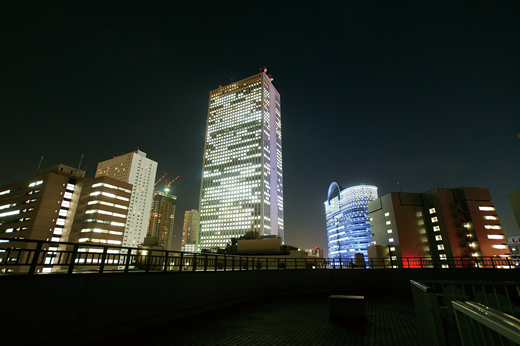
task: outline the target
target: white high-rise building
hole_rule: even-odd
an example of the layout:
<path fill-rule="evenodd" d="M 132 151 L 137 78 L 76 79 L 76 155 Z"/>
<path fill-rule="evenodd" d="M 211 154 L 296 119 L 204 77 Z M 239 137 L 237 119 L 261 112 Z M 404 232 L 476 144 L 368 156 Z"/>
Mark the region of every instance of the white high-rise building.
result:
<path fill-rule="evenodd" d="M 231 238 L 236 238 L 250 231 L 258 232 L 261 236 L 274 234 L 283 240 L 284 232 L 283 199 L 283 188 L 280 95 L 272 84 L 272 77 L 264 70 L 258 74 L 219 88 L 210 92 L 199 209 L 200 213 L 200 249 L 217 247 L 222 248 L 231 243 Z"/>
<path fill-rule="evenodd" d="M 124 154 L 102 162 L 98 164 L 95 177 L 106 176 L 129 183 L 133 185 L 123 242 L 122 246 L 135 247 L 142 244 L 147 233 L 148 224 L 150 216 L 154 185 L 158 163 L 148 158 L 144 152 L 138 150 L 134 152 Z"/>

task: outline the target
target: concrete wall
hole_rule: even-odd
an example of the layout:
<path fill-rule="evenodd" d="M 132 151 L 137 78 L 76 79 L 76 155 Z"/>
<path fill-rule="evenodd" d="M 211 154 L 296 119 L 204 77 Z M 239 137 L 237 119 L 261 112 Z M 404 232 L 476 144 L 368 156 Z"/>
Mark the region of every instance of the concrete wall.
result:
<path fill-rule="evenodd" d="M 398 269 L 394 270 L 360 269 L 324 270 L 284 270 L 225 272 L 198 272 L 176 273 L 95 274 L 22 276 L 0 276 L 2 300 L 3 321 L 2 340 L 16 340 L 17 344 L 28 344 L 36 342 L 44 342 L 62 344 L 85 343 L 101 338 L 123 333 L 170 320 L 253 299 L 268 294 L 290 294 L 320 291 L 341 294 L 385 294 L 389 292 L 411 292 L 409 280 L 480 280 L 499 281 L 512 274 L 503 270 L 475 269 Z"/>

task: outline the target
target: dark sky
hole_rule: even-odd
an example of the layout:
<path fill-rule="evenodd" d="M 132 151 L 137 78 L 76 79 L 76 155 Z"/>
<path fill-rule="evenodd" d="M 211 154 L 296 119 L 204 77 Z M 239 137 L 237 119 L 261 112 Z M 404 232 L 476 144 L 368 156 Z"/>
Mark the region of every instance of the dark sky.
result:
<path fill-rule="evenodd" d="M 435 1 L 291 1 L 264 2 L 243 1 L 86 2 L 0 1 L 0 107 L 3 153 L 0 186 L 33 176 L 43 154 L 43 167 L 61 163 L 77 167 L 83 153 L 88 176 L 93 176 L 97 162 L 140 148 L 159 164 L 157 175 L 181 176 L 172 189 L 178 197 L 175 231 L 180 233 L 184 211 L 198 206 L 202 160 L 209 90 L 255 74 L 266 65 L 281 96 L 286 243 L 304 248 L 318 246 L 326 249 L 324 203 L 330 183 L 336 180 L 343 188 L 363 183 L 378 186 L 380 196 L 396 190 L 398 181 L 405 192 L 423 192 L 439 186 L 489 188 L 507 236 L 520 234 L 506 195 L 520 189 L 520 142 L 516 136 L 520 129 L 520 1 L 497 0 L 468 15 L 485 0 Z"/>

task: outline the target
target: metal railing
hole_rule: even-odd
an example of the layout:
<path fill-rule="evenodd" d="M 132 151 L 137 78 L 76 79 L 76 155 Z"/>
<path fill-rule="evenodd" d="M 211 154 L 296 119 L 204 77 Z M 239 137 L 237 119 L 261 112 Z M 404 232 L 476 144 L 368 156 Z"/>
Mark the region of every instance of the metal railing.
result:
<path fill-rule="evenodd" d="M 440 312 L 435 291 L 430 287 L 412 280 L 411 283 L 412 287 L 412 291 L 416 313 L 417 321 L 421 329 L 421 334 L 423 346 L 437 346 L 446 345 Z"/>
<path fill-rule="evenodd" d="M 520 282 L 505 281 L 501 282 L 471 281 L 431 280 L 421 280 L 421 282 L 411 281 L 415 307 L 420 329 L 424 335 L 436 335 L 436 337 L 430 337 L 425 341 L 425 345 L 456 345 L 461 343 L 454 308 L 451 301 L 474 301 L 496 310 L 501 313 L 516 317 L 520 316 Z M 438 337 L 443 334 L 443 338 Z"/>
<path fill-rule="evenodd" d="M 55 242 L 36 240 L 0 238 L 0 273 L 24 274 L 29 275 L 44 273 L 68 273 L 141 272 L 225 271 L 250 270 L 289 270 L 312 269 L 358 269 L 449 268 L 515 268 L 508 258 L 450 258 L 446 260 L 427 258 L 377 259 L 362 260 L 358 259 L 336 259 L 311 257 L 301 258 L 294 258 L 271 256 L 245 256 L 210 253 L 196 253 L 162 250 L 150 248 L 134 248 L 92 243 Z"/>
<path fill-rule="evenodd" d="M 482 304 L 468 301 L 464 302 L 458 301 L 453 301 L 452 304 L 455 311 L 455 315 L 461 340 L 463 345 L 520 345 L 520 320 L 509 315 L 488 307 Z"/>

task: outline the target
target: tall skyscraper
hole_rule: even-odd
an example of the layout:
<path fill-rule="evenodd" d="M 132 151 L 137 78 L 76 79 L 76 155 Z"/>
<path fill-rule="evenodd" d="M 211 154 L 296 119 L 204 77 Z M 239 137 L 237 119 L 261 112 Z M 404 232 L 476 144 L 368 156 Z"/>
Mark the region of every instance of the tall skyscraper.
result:
<path fill-rule="evenodd" d="M 377 187 L 366 185 L 355 186 L 342 190 L 337 183 L 333 182 L 329 188 L 327 201 L 325 201 L 326 221 L 329 252 L 329 258 L 337 258 L 354 259 L 356 253 L 361 253 L 364 257 L 368 257 L 367 248 L 372 243 L 371 231 L 368 213 L 368 203 L 377 198 Z"/>
<path fill-rule="evenodd" d="M 181 251 L 188 251 L 193 252 L 197 251 L 196 245 L 198 236 L 199 220 L 199 214 L 197 210 L 193 209 L 189 211 L 185 211 L 184 217 L 183 230 L 181 244 Z"/>
<path fill-rule="evenodd" d="M 153 200 L 150 220 L 147 235 L 153 237 L 157 238 L 159 246 L 163 246 L 167 250 L 173 250 L 173 231 L 177 197 L 169 194 L 158 191 L 155 191 L 153 195 Z"/>
<path fill-rule="evenodd" d="M 264 70 L 259 74 L 210 91 L 200 197 L 200 248 L 224 247 L 231 242 L 231 238 L 236 238 L 250 231 L 257 231 L 261 235 L 275 235 L 283 240 L 284 232 L 281 121 L 280 95 L 272 84 L 272 79 Z"/>
<path fill-rule="evenodd" d="M 157 167 L 157 162 L 147 158 L 144 152 L 137 150 L 137 151 L 121 155 L 99 163 L 97 168 L 95 177 L 103 176 L 107 176 L 133 185 L 128 216 L 125 227 L 125 232 L 122 246 L 136 247 L 143 242 L 146 235 L 150 216 L 154 185 Z"/>

